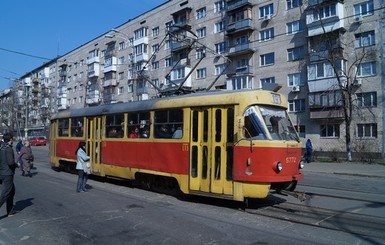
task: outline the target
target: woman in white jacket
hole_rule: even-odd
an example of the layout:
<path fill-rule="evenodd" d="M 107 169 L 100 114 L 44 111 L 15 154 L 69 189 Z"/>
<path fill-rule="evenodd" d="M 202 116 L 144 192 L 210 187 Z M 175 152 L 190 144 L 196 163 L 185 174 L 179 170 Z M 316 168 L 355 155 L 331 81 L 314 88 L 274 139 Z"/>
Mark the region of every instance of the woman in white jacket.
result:
<path fill-rule="evenodd" d="M 88 179 L 88 174 L 92 173 L 91 172 L 91 166 L 89 162 L 90 158 L 86 153 L 85 150 L 86 143 L 84 142 L 79 142 L 79 145 L 75 153 L 76 153 L 77 157 L 77 161 L 76 168 L 78 172 L 77 192 L 86 192 L 86 183 Z"/>

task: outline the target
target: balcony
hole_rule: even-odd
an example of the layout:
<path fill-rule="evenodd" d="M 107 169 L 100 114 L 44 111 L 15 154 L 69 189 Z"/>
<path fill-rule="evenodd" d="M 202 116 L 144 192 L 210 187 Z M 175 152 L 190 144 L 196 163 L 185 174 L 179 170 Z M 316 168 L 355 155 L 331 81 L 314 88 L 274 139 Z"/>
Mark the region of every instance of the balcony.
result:
<path fill-rule="evenodd" d="M 106 73 L 112 71 L 116 72 L 117 70 L 117 58 L 115 57 L 108 57 L 110 58 L 106 58 L 104 62 L 104 67 L 103 72 Z"/>
<path fill-rule="evenodd" d="M 327 18 L 318 19 L 314 19 L 314 15 L 312 10 L 309 10 L 306 16 L 306 21 L 308 32 L 308 36 L 310 37 L 323 34 L 328 33 L 344 28 L 344 10 L 344 5 L 341 3 L 337 3 L 336 6 L 336 14 L 335 16 L 331 16 Z"/>
<path fill-rule="evenodd" d="M 248 5 L 252 5 L 251 0 L 232 0 L 227 2 L 227 11 L 229 12 Z"/>
<path fill-rule="evenodd" d="M 100 71 L 100 65 L 98 63 L 94 63 L 89 65 L 88 66 L 88 77 L 90 78 L 95 77 L 99 77 L 100 74 L 98 73 L 100 73 L 99 69 Z"/>
<path fill-rule="evenodd" d="M 188 38 L 185 38 L 185 39 L 177 41 L 172 41 L 170 44 L 170 48 L 172 52 L 176 52 L 185 49 L 190 48 L 190 47 L 192 43 L 192 39 Z"/>
<path fill-rule="evenodd" d="M 145 85 L 144 87 L 140 87 L 140 89 L 138 86 L 137 90 L 137 94 L 147 94 L 148 93 L 148 89 Z"/>
<path fill-rule="evenodd" d="M 100 58 L 97 56 L 93 56 L 95 57 L 91 57 L 87 59 L 87 64 L 100 63 Z"/>
<path fill-rule="evenodd" d="M 59 76 L 62 77 L 66 77 L 67 75 L 67 71 L 65 70 L 60 70 L 59 72 Z"/>
<path fill-rule="evenodd" d="M 176 68 L 190 67 L 191 65 L 191 60 L 188 58 L 184 58 L 178 61 L 173 62 L 172 66 Z"/>
<path fill-rule="evenodd" d="M 135 58 L 136 62 L 147 61 L 148 61 L 149 57 L 150 56 L 146 53 L 143 53 L 135 55 Z"/>
<path fill-rule="evenodd" d="M 242 20 L 234 22 L 228 24 L 226 28 L 227 35 L 229 35 L 237 33 L 241 31 L 250 30 L 254 30 L 253 26 L 253 22 L 252 19 L 246 19 Z"/>
<path fill-rule="evenodd" d="M 144 37 L 139 38 L 133 41 L 133 46 L 136 46 L 142 44 L 148 44 L 149 40 L 148 36 L 144 36 Z"/>
<path fill-rule="evenodd" d="M 230 57 L 233 56 L 240 55 L 248 53 L 252 53 L 255 51 L 252 48 L 252 44 L 250 43 L 243 43 L 245 44 L 240 44 L 230 48 L 229 51 L 226 56 Z"/>
<path fill-rule="evenodd" d="M 115 86 L 120 83 L 119 82 L 117 79 L 108 79 L 110 80 L 105 80 L 103 83 L 103 87 L 106 87 Z"/>
<path fill-rule="evenodd" d="M 240 67 L 230 67 L 228 68 L 226 73 L 227 77 L 230 77 L 240 75 L 252 74 L 253 72 L 253 67 L 248 65 Z"/>
<path fill-rule="evenodd" d="M 331 60 L 342 59 L 343 57 L 343 48 L 335 48 L 332 50 L 326 50 L 317 52 L 310 52 L 309 55 L 309 60 L 310 62 L 314 62 L 327 59 Z"/>
<path fill-rule="evenodd" d="M 86 99 L 86 102 L 88 105 L 99 104 L 101 100 L 100 99 L 100 92 L 97 90 L 90 90 L 92 91 L 88 91 Z"/>
<path fill-rule="evenodd" d="M 309 94 L 310 93 L 316 92 L 327 91 L 340 90 L 342 85 L 343 86 L 344 86 L 346 82 L 346 79 L 344 78 L 339 78 L 342 80 L 343 84 L 339 85 L 338 81 L 336 77 L 333 77 L 329 78 L 321 79 L 313 81 L 308 81 Z"/>
<path fill-rule="evenodd" d="M 310 111 L 310 119 L 343 119 L 344 117 L 344 113 L 342 109 L 324 109 L 326 110 L 316 111 Z"/>

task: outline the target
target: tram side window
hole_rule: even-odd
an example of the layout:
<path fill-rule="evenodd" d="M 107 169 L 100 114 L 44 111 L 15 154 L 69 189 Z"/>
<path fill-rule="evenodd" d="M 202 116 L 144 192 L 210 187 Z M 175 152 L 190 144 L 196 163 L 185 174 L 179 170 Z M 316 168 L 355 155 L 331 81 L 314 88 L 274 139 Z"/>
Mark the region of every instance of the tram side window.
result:
<path fill-rule="evenodd" d="M 69 135 L 69 119 L 67 118 L 65 119 L 59 119 L 58 122 L 58 136 L 64 137 L 68 137 Z"/>
<path fill-rule="evenodd" d="M 181 109 L 170 109 L 172 110 L 168 110 L 156 111 L 155 114 L 154 131 L 155 138 L 168 138 L 179 139 L 183 137 L 183 110 Z"/>
<path fill-rule="evenodd" d="M 130 138 L 149 138 L 150 136 L 150 113 L 148 112 L 142 112 L 138 113 L 130 113 L 128 114 L 128 118 L 127 131 L 129 135 L 127 136 Z"/>
<path fill-rule="evenodd" d="M 84 131 L 83 125 L 84 119 L 83 117 L 76 117 L 71 119 L 71 133 L 72 137 L 83 137 Z"/>
<path fill-rule="evenodd" d="M 115 115 L 107 115 L 106 118 L 106 137 L 109 138 L 123 138 L 124 134 L 124 115 L 122 114 L 117 114 Z"/>

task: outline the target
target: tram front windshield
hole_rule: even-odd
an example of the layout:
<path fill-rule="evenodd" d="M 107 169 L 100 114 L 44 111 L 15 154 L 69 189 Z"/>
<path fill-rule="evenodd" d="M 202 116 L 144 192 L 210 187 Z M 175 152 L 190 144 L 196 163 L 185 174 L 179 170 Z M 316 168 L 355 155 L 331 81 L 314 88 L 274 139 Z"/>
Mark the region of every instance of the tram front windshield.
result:
<path fill-rule="evenodd" d="M 283 109 L 270 106 L 253 106 L 248 108 L 244 114 L 245 122 L 245 137 L 258 140 L 265 140 L 269 139 L 276 140 L 293 140 L 300 141 L 294 127 L 289 119 L 287 112 Z"/>

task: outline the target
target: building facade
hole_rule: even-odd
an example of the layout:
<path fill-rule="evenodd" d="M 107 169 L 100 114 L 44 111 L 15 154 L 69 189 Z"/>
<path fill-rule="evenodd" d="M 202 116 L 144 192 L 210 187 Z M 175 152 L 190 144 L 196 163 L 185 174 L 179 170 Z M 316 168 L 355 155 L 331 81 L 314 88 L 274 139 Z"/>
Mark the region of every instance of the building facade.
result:
<path fill-rule="evenodd" d="M 217 0 L 200 1 L 171 0 L 95 38 L 20 78 L 23 98 L 28 99 L 28 123 L 37 127 L 48 125 L 50 114 L 60 110 L 96 106 L 102 104 L 145 100 L 171 93 L 184 93 L 214 89 L 260 89 L 275 87 L 288 98 L 290 115 L 301 137 L 312 139 L 315 150 L 322 152 L 342 152 L 346 150 L 347 129 L 349 128 L 352 152 L 366 153 L 377 158 L 384 156 L 384 98 L 383 15 L 384 1 L 364 0 L 343 1 L 339 0 Z"/>

